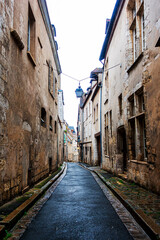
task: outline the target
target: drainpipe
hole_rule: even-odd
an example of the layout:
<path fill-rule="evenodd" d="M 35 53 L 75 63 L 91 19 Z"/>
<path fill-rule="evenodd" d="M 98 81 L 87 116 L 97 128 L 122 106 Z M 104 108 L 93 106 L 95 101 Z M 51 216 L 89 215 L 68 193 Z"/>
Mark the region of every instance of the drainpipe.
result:
<path fill-rule="evenodd" d="M 57 119 L 57 167 L 58 169 L 59 157 L 59 153 L 58 155 L 59 151 L 59 136 L 58 131 L 59 133 L 59 121 Z"/>
<path fill-rule="evenodd" d="M 102 92 L 103 82 L 104 68 L 104 64 L 103 66 L 103 70 L 101 84 L 99 85 L 100 89 L 100 139 L 101 153 L 101 158 L 100 167 L 102 167 L 103 157 L 102 149 L 103 151 L 102 146 Z"/>
<path fill-rule="evenodd" d="M 82 108 L 82 154 L 81 159 L 83 163 L 84 154 L 83 153 L 83 149 L 84 135 L 84 108 Z"/>

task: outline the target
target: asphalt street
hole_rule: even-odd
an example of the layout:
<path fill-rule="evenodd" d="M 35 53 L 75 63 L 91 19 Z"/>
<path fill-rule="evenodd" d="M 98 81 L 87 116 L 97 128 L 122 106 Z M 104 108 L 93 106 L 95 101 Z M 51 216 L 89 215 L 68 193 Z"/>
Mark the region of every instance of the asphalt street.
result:
<path fill-rule="evenodd" d="M 86 170 L 74 163 L 68 163 L 67 173 L 55 190 L 50 198 L 39 212 L 21 238 L 21 240 L 66 240 L 64 239 L 73 240 L 128 240 L 133 239 L 108 200 L 90 172 Z"/>

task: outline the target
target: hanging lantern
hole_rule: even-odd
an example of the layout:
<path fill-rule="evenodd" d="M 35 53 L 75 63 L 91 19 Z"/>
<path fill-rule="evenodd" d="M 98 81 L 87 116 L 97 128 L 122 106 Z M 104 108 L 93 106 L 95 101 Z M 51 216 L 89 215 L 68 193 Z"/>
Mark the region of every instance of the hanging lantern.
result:
<path fill-rule="evenodd" d="M 76 96 L 77 98 L 81 98 L 83 94 L 83 91 L 80 85 L 80 81 L 79 84 L 78 88 L 75 90 Z"/>

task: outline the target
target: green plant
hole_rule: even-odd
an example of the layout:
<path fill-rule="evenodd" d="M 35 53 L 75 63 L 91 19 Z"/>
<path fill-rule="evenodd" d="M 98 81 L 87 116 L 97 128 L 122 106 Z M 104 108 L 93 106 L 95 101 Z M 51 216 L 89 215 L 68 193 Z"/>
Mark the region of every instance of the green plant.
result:
<path fill-rule="evenodd" d="M 24 216 L 28 215 L 27 214 L 26 210 L 24 213 Z"/>
<path fill-rule="evenodd" d="M 122 179 L 118 179 L 118 180 L 120 183 L 124 183 Z"/>
<path fill-rule="evenodd" d="M 6 235 L 3 239 L 4 240 L 6 240 L 12 236 L 12 234 L 10 233 L 6 230 L 5 229 Z"/>

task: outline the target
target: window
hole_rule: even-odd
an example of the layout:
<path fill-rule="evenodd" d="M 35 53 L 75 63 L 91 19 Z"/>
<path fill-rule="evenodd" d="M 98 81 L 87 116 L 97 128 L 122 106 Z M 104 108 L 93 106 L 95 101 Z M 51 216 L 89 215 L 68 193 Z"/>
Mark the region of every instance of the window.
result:
<path fill-rule="evenodd" d="M 48 66 L 48 89 L 50 93 L 52 96 L 53 97 L 55 98 L 55 84 L 56 78 L 54 77 L 54 73 L 53 69 L 51 65 L 51 61 L 46 61 Z"/>
<path fill-rule="evenodd" d="M 127 13 L 129 25 L 128 44 L 128 51 L 129 55 L 132 51 L 132 54 L 130 58 L 129 59 L 129 65 L 132 65 L 138 58 L 141 54 L 146 48 L 145 33 L 145 27 L 144 8 L 144 2 L 140 0 L 129 0 L 128 2 L 127 9 Z"/>
<path fill-rule="evenodd" d="M 51 93 L 51 76 L 52 70 L 50 60 L 48 63 L 47 61 L 48 69 L 48 88 Z"/>
<path fill-rule="evenodd" d="M 52 121 L 52 116 L 50 116 L 49 128 L 51 132 L 53 130 Z"/>
<path fill-rule="evenodd" d="M 98 103 L 96 106 L 96 121 L 98 121 Z"/>
<path fill-rule="evenodd" d="M 142 117 L 141 115 L 138 119 L 137 117 L 138 132 L 137 130 L 138 134 L 137 132 L 138 137 L 139 149 L 138 156 L 137 156 L 139 161 L 140 159 L 141 161 L 145 159 L 146 157 L 147 159 L 147 153 L 146 138 L 146 134 L 145 119 L 143 114 Z"/>
<path fill-rule="evenodd" d="M 112 109 L 110 112 L 110 126 L 111 138 L 112 136 Z"/>
<path fill-rule="evenodd" d="M 141 27 L 142 41 L 142 51 L 144 51 L 146 47 L 145 36 L 145 27 L 144 14 L 141 16 Z"/>
<path fill-rule="evenodd" d="M 160 47 L 160 38 L 159 38 L 155 46 L 156 47 Z"/>
<path fill-rule="evenodd" d="M 122 114 L 122 94 L 120 94 L 118 98 L 119 106 L 119 113 L 121 117 Z"/>
<path fill-rule="evenodd" d="M 57 91 L 57 78 L 54 78 L 53 81 L 53 95 L 55 98 Z"/>
<path fill-rule="evenodd" d="M 57 122 L 55 120 L 55 135 L 57 132 Z"/>
<path fill-rule="evenodd" d="M 139 113 L 141 113 L 145 111 L 144 97 L 142 90 L 138 95 L 138 109 Z"/>
<path fill-rule="evenodd" d="M 128 100 L 129 100 L 129 116 L 131 117 L 135 115 L 135 108 L 134 99 L 134 95 L 130 96 Z"/>
<path fill-rule="evenodd" d="M 30 6 L 30 5 L 29 3 L 28 10 L 28 34 L 27 47 L 27 51 L 29 55 L 31 58 L 35 58 L 35 27 L 36 29 L 35 24 L 35 20 L 32 10 Z"/>
<path fill-rule="evenodd" d="M 46 112 L 44 108 L 41 108 L 41 126 L 46 127 Z"/>
<path fill-rule="evenodd" d="M 129 123 L 129 158 L 132 159 L 136 159 L 140 161 L 144 160 L 147 158 L 147 154 L 146 135 L 145 114 L 145 107 L 144 96 L 143 87 L 139 88 L 134 94 L 129 97 L 129 106 L 130 112 L 128 121 Z"/>
<path fill-rule="evenodd" d="M 129 141 L 130 139 L 129 143 L 129 147 L 130 153 L 129 151 L 130 159 L 136 159 L 136 144 L 135 129 L 135 119 L 133 119 L 129 121 Z"/>
<path fill-rule="evenodd" d="M 137 58 L 137 33 L 136 26 L 133 31 L 133 52 L 134 62 Z"/>
<path fill-rule="evenodd" d="M 136 16 L 136 2 L 134 2 L 134 5 L 132 11 L 132 20 L 133 18 L 133 21 Z"/>
<path fill-rule="evenodd" d="M 87 156 L 87 147 L 85 147 L 85 153 Z"/>
<path fill-rule="evenodd" d="M 108 122 L 108 111 L 105 115 L 105 154 L 108 155 L 109 155 L 109 137 Z"/>
<path fill-rule="evenodd" d="M 108 98 L 108 92 L 109 88 L 108 90 L 109 86 L 109 83 L 108 78 L 109 72 L 107 71 L 105 78 L 105 98 Z"/>

